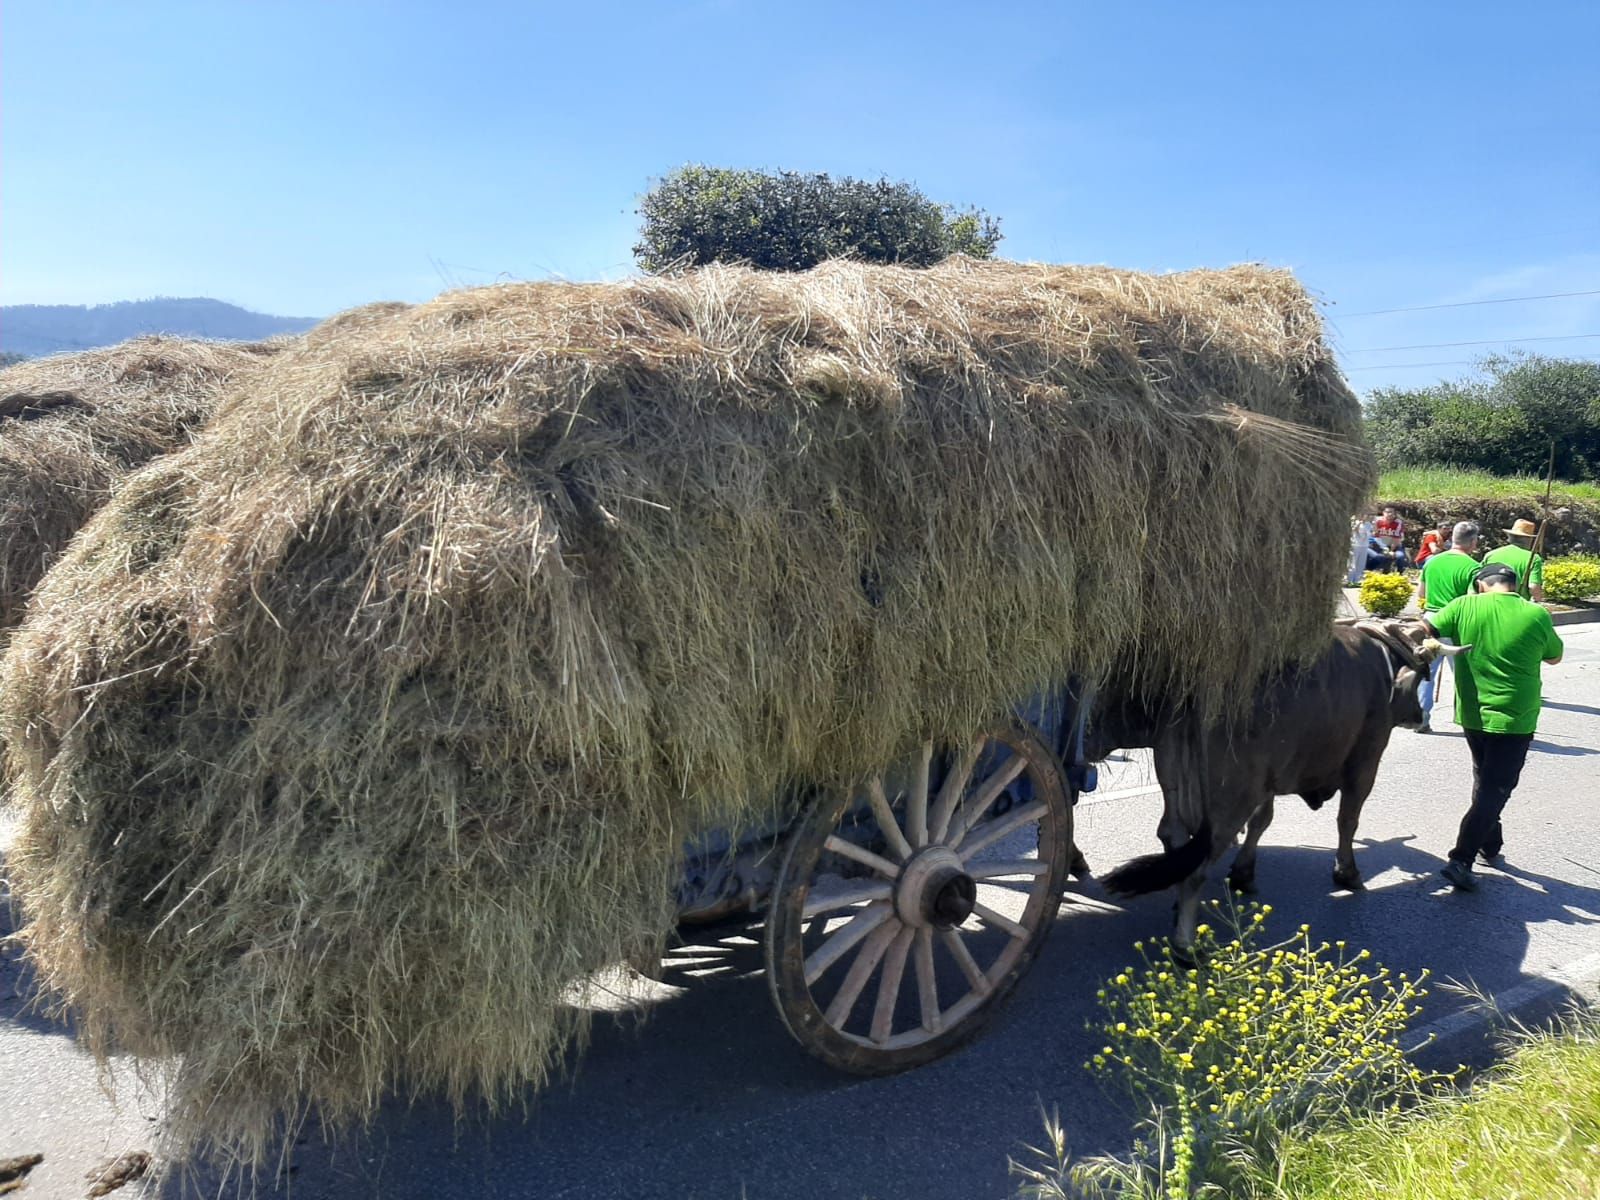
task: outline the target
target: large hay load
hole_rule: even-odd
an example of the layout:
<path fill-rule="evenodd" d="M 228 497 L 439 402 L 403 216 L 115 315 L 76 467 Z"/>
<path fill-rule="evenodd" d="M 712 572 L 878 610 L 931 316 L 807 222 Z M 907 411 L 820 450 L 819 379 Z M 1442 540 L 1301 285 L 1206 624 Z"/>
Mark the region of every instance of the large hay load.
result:
<path fill-rule="evenodd" d="M 187 444 L 191 435 L 211 414 L 218 391 L 241 370 L 255 367 L 277 347 L 271 344 L 231 344 L 148 335 L 108 348 L 32 359 L 0 370 L 0 637 L 20 619 L 30 592 L 70 539 L 108 498 L 115 480 L 155 458 Z"/>
<path fill-rule="evenodd" d="M 1324 643 L 1354 511 L 1370 482 L 1356 406 L 1323 343 L 1313 304 L 1288 274 L 1253 268 L 1153 277 L 1106 269 L 953 262 L 927 272 L 836 264 L 794 276 L 724 268 L 610 285 L 512 285 L 458 292 L 290 348 L 231 397 L 196 444 L 133 477 L 50 574 L 2 666 L 0 697 L 23 823 L 9 866 L 29 952 L 94 1047 L 172 1059 L 175 1132 L 257 1155 L 278 1121 L 312 1104 L 335 1123 L 364 1115 L 391 1086 L 508 1098 L 556 1070 L 584 1015 L 560 999 L 575 978 L 660 945 L 686 838 L 763 814 L 787 783 L 838 783 L 883 766 L 923 738 L 960 738 L 1070 670 L 1092 679 L 1122 660 L 1147 684 L 1221 711 L 1267 668 Z"/>

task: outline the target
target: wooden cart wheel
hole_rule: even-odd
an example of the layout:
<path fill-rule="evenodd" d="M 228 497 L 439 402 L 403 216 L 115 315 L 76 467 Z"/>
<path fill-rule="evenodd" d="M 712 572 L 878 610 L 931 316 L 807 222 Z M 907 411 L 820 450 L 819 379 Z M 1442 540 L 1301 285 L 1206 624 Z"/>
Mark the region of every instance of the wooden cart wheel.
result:
<path fill-rule="evenodd" d="M 956 752 L 936 757 L 932 743 L 924 745 L 903 777 L 876 775 L 856 791 L 820 796 L 792 833 L 766 922 L 765 947 L 768 985 L 785 1026 L 806 1049 L 839 1070 L 884 1075 L 930 1062 L 970 1040 L 1005 1000 L 1034 957 L 1058 910 L 1072 846 L 1072 810 L 1055 758 L 1030 729 L 1019 723 L 998 724 Z"/>

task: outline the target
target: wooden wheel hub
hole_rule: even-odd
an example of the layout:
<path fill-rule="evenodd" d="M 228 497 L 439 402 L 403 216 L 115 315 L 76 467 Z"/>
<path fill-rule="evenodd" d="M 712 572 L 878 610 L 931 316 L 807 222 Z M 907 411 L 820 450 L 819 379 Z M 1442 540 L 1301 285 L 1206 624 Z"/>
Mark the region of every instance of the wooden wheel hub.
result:
<path fill-rule="evenodd" d="M 931 1061 L 969 1040 L 1016 985 L 1057 913 L 1072 843 L 1072 810 L 1056 759 L 1029 727 L 1007 720 L 934 757 L 936 746 L 928 740 L 903 768 L 870 776 L 857 788 L 819 794 L 790 832 L 767 923 L 765 950 L 769 986 L 785 1025 L 807 1050 L 840 1069 L 867 1074 L 888 1073 Z"/>
<path fill-rule="evenodd" d="M 961 925 L 973 913 L 977 900 L 976 885 L 956 853 L 945 845 L 932 845 L 916 854 L 906 865 L 895 886 L 894 899 L 897 913 L 906 924 L 915 928 L 949 929 Z"/>

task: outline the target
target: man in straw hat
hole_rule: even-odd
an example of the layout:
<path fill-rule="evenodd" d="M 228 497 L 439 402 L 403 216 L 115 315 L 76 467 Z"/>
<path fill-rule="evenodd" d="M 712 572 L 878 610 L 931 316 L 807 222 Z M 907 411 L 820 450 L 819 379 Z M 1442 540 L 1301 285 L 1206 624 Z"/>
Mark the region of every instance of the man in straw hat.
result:
<path fill-rule="evenodd" d="M 1532 551 L 1537 529 L 1530 519 L 1517 519 L 1511 528 L 1503 530 L 1511 539 L 1511 543 L 1493 551 L 1484 557 L 1484 564 L 1502 564 L 1511 567 L 1526 585 L 1522 593 L 1534 601 L 1543 601 L 1542 574 L 1543 558 Z"/>
<path fill-rule="evenodd" d="M 1423 619 L 1436 635 L 1471 648 L 1456 661 L 1456 719 L 1464 730 L 1473 761 L 1474 777 L 1471 804 L 1461 823 L 1456 843 L 1441 874 L 1457 890 L 1474 891 L 1478 885 L 1472 869 L 1475 856 L 1492 865 L 1498 864 L 1504 841 L 1500 816 L 1518 781 L 1534 734 L 1541 705 L 1540 663 L 1558 664 L 1564 651 L 1547 610 L 1518 596 L 1516 570 L 1502 563 L 1491 563 L 1476 571 L 1476 593 L 1463 596 Z"/>

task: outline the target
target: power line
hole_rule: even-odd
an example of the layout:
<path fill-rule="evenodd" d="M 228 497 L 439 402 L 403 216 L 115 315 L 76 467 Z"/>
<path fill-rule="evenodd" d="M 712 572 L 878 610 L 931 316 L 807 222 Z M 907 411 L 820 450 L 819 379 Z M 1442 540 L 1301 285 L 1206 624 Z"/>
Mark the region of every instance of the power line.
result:
<path fill-rule="evenodd" d="M 1347 372 L 1374 370 L 1397 370 L 1407 368 L 1416 368 L 1461 365 L 1474 365 L 1474 360 L 1443 360 L 1424 362 L 1357 366 L 1346 368 Z"/>
<path fill-rule="evenodd" d="M 1383 370 L 1397 370 L 1409 368 L 1416 368 L 1463 365 L 1480 366 L 1480 360 L 1430 360 L 1432 361 L 1383 364 L 1371 364 L 1344 368 L 1347 373 L 1358 371 Z M 1584 358 L 1573 361 L 1593 362 L 1598 360 Z"/>
<path fill-rule="evenodd" d="M 1467 346 L 1492 345 L 1507 345 L 1528 342 L 1540 342 L 1600 338 L 1600 333 L 1585 333 L 1587 334 L 1543 336 L 1440 343 L 1416 344 L 1370 348 L 1347 351 L 1347 353 L 1369 353 L 1436 348 L 1449 348 Z"/>
<path fill-rule="evenodd" d="M 1600 295 L 1600 289 L 1593 290 L 1460 302 L 1413 306 L 1348 313 L 1333 312 L 1330 315 L 1337 319 L 1474 306 Z"/>

